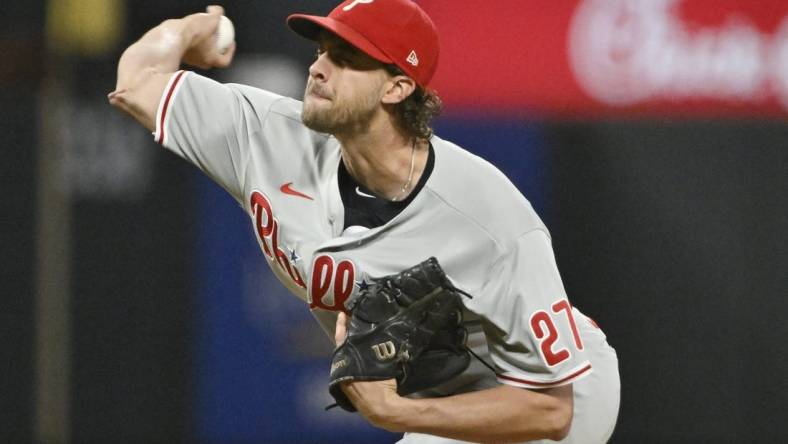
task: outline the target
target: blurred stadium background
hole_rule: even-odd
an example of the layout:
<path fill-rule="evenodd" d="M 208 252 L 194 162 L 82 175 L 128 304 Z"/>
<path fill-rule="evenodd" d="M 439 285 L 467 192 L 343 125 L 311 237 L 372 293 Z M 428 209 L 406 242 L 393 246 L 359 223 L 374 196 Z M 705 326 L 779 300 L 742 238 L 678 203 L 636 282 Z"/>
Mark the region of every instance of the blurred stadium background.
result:
<path fill-rule="evenodd" d="M 557 260 L 573 303 L 598 321 L 619 353 L 623 389 L 616 443 L 788 442 L 785 338 L 788 332 L 788 4 L 785 0 L 420 0 L 442 32 L 443 56 L 435 86 L 447 105 L 437 132 L 496 163 L 534 204 L 552 231 Z M 0 306 L 0 441 L 10 443 L 385 443 L 397 440 L 340 411 L 324 412 L 329 343 L 297 300 L 285 294 L 268 272 L 243 213 L 224 193 L 182 161 L 157 147 L 147 132 L 109 107 L 104 96 L 113 89 L 116 62 L 123 49 L 162 20 L 202 10 L 206 4 L 192 0 L 7 0 L 0 15 L 0 131 L 3 135 L 1 244 L 4 252 Z M 239 51 L 233 69 L 208 74 L 223 81 L 253 84 L 298 98 L 314 48 L 286 30 L 283 19 L 293 11 L 329 12 L 333 0 L 259 0 L 226 2 L 227 15 L 235 21 Z"/>

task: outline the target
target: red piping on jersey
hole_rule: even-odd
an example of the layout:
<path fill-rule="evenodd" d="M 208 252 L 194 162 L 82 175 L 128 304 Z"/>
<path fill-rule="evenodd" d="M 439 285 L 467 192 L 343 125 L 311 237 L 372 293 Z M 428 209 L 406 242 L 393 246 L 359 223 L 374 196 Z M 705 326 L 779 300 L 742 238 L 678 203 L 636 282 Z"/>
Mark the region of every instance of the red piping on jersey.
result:
<path fill-rule="evenodd" d="M 539 382 L 526 380 L 500 374 L 497 374 L 498 377 L 504 379 L 520 383 L 537 386 L 544 386 L 544 387 L 557 385 L 567 381 L 576 377 L 586 372 L 592 368 L 590 363 L 583 368 L 568 376 L 559 380 L 551 382 Z"/>
<path fill-rule="evenodd" d="M 158 143 L 163 144 L 165 131 L 164 124 L 166 115 L 172 95 L 180 80 L 186 71 L 180 71 L 176 76 L 174 80 L 171 85 L 164 102 L 160 119 L 159 126 L 160 131 Z"/>

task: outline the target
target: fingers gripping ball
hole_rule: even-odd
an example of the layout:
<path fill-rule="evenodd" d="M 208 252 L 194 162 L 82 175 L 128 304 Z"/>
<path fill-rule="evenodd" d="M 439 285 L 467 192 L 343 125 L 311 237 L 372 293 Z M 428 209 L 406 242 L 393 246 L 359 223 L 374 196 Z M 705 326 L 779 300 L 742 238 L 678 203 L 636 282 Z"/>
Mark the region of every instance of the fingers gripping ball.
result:
<path fill-rule="evenodd" d="M 225 16 L 222 15 L 219 22 L 216 33 L 216 48 L 221 55 L 225 54 L 229 49 L 235 38 L 234 26 L 231 20 Z"/>
<path fill-rule="evenodd" d="M 348 304 L 351 316 L 345 341 L 334 352 L 330 375 L 329 390 L 339 406 L 348 411 L 356 411 L 341 387 L 342 382 L 396 379 L 400 396 L 433 387 L 463 373 L 470 363 L 470 357 L 465 345 L 468 333 L 462 325 L 462 310 L 461 295 L 468 295 L 455 287 L 448 279 L 435 258 L 431 258 L 397 274 L 378 279 Z"/>

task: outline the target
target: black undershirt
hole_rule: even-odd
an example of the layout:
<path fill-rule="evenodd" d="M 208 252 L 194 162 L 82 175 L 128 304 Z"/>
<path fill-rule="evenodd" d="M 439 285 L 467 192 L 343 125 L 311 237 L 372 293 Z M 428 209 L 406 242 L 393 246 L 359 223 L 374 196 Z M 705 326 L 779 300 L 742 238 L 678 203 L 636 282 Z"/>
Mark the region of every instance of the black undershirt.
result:
<path fill-rule="evenodd" d="M 356 181 L 349 173 L 342 160 L 339 164 L 338 175 L 338 183 L 341 197 L 345 210 L 344 229 L 353 226 L 360 226 L 368 228 L 374 228 L 384 225 L 402 211 L 420 192 L 434 169 L 434 151 L 430 143 L 427 162 L 424 170 L 416 186 L 405 200 L 394 202 L 374 196 L 375 194 Z M 365 194 L 372 197 L 366 197 L 359 193 Z"/>

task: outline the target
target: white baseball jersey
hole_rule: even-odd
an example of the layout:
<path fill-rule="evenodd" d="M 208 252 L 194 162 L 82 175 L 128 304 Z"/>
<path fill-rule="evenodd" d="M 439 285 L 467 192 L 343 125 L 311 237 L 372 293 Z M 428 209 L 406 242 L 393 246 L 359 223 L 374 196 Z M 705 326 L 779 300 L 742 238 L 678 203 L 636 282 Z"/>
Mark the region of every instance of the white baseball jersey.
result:
<path fill-rule="evenodd" d="M 494 373 L 476 361 L 460 377 L 423 395 L 440 395 L 478 390 L 504 384 L 535 389 L 574 384 L 575 412 L 571 433 L 563 442 L 599 443 L 608 440 L 615 423 L 620 395 L 616 355 L 595 323 L 569 304 L 557 269 L 547 229 L 515 186 L 493 165 L 436 136 L 431 139 L 435 167 L 417 195 L 399 214 L 379 228 L 344 230 L 344 209 L 336 179 L 341 156 L 340 143 L 331 136 L 311 131 L 301 123 L 302 102 L 244 85 L 224 85 L 190 72 L 175 72 L 165 90 L 158 109 L 155 140 L 200 168 L 238 201 L 249 216 L 260 246 L 272 270 L 291 292 L 306 303 L 332 339 L 336 314 L 352 294 L 375 277 L 394 274 L 434 255 L 455 285 L 474 296 L 465 300 L 465 323 L 469 330 L 469 346 L 498 370 Z M 405 434 L 402 443 L 449 443 L 458 441 L 418 434 Z"/>

